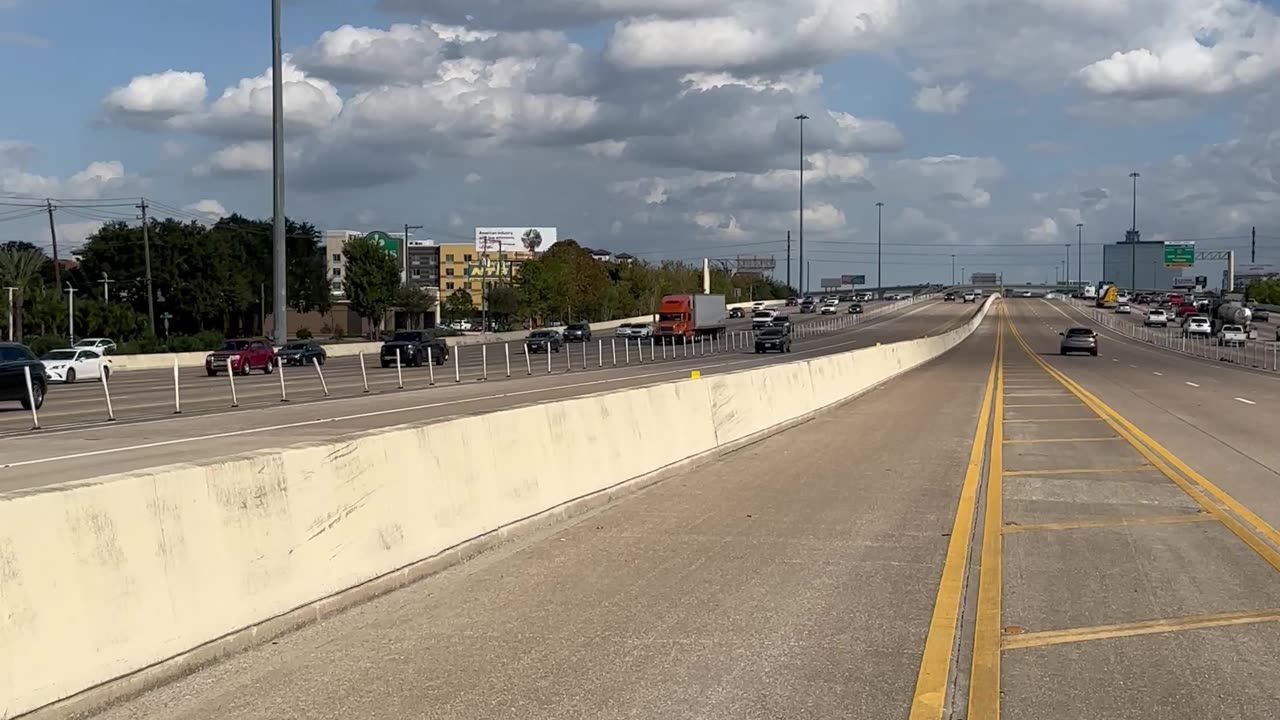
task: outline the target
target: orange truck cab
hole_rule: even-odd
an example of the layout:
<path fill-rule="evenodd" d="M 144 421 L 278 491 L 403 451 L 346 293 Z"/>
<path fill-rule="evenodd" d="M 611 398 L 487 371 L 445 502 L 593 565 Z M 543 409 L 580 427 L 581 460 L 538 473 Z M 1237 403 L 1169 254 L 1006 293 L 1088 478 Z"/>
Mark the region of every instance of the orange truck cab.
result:
<path fill-rule="evenodd" d="M 726 329 L 727 315 L 725 299 L 724 295 L 699 294 L 666 295 L 660 302 L 657 327 L 654 334 L 659 337 L 674 337 L 678 336 L 690 339 L 703 335 L 722 333 Z"/>

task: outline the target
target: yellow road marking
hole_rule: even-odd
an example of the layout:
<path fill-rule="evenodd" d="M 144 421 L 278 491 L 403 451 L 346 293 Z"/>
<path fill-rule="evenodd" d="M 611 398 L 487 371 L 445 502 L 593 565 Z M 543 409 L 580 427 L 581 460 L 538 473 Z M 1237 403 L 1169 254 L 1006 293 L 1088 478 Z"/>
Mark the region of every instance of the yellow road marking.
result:
<path fill-rule="evenodd" d="M 1098 422 L 1103 420 L 1097 417 L 1088 417 L 1086 418 L 1044 418 L 1022 419 L 1006 419 L 1004 424 L 1048 423 L 1071 422 Z"/>
<path fill-rule="evenodd" d="M 1207 513 L 1161 516 L 1116 518 L 1019 525 L 1005 525 L 1004 535 L 1032 532 L 1085 529 L 1101 529 L 1198 523 L 1217 520 Z"/>
<path fill-rule="evenodd" d="M 1051 645 L 1176 632 L 1190 630 L 1280 621 L 1280 609 L 1268 609 L 1142 621 L 1131 623 L 1039 632 L 1004 636 L 1003 649 L 1010 650 Z"/>
<path fill-rule="evenodd" d="M 1109 436 L 1107 437 L 1062 438 L 1021 439 L 1005 439 L 1004 444 L 1029 444 L 1062 443 L 1097 442 L 1120 440 L 1124 438 L 1117 436 Z"/>
<path fill-rule="evenodd" d="M 1149 464 L 1136 465 L 1138 466 L 1120 467 L 1090 468 L 1058 469 L 1048 470 L 1030 470 L 1004 471 L 1004 477 L 1052 475 L 1087 474 L 1115 474 L 1150 470 L 1155 469 Z"/>
<path fill-rule="evenodd" d="M 1050 392 L 1006 393 L 1005 398 L 1022 397 L 1068 396 L 1070 394 L 1061 390 L 1058 390 Z"/>
<path fill-rule="evenodd" d="M 941 577 L 920 666 L 909 716 L 910 720 L 939 720 L 943 717 L 964 582 L 968 562 L 970 538 L 976 513 L 977 498 L 988 435 L 988 428 L 1004 334 L 1003 324 L 999 324 L 993 356 L 984 392 L 956 514 L 954 518 Z"/>
<path fill-rule="evenodd" d="M 1000 441 L 1003 437 L 1003 345 L 1001 351 L 1001 365 L 996 378 L 997 389 L 993 418 L 993 438 L 989 461 L 980 573 L 975 621 L 973 653 L 971 663 L 967 715 L 968 720 L 1000 720 L 1001 635 L 1002 551 L 1003 508 L 1002 503 L 1003 447 Z"/>
<path fill-rule="evenodd" d="M 1274 542 L 1280 543 L 1280 536 L 1274 528 L 1222 490 L 1188 467 L 1183 462 L 1096 397 L 1062 373 L 1038 358 L 1012 322 L 1006 318 L 1011 333 L 1027 355 L 1040 364 L 1062 384 L 1098 414 L 1150 463 L 1207 511 L 1213 515 L 1275 569 L 1280 571 L 1280 553 L 1223 508 L 1225 506 L 1249 523 L 1264 536 Z M 1207 496 L 1206 491 L 1220 502 L 1221 506 Z M 1174 467 L 1183 472 L 1185 477 L 1174 471 Z"/>
<path fill-rule="evenodd" d="M 1080 403 L 1071 402 L 1073 403 L 1060 403 L 1038 404 L 1011 404 L 1004 406 L 1007 408 L 1033 408 L 1056 407 L 1080 407 Z"/>

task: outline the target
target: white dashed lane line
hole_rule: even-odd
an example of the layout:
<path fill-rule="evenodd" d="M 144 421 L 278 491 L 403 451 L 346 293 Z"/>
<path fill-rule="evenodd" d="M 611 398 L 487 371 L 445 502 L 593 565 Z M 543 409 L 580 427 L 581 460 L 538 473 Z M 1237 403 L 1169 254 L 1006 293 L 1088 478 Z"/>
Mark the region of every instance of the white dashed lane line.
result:
<path fill-rule="evenodd" d="M 1153 374 L 1157 376 L 1163 376 L 1163 373 L 1157 371 L 1153 371 Z"/>
<path fill-rule="evenodd" d="M 1198 384 L 1193 382 L 1187 381 L 1185 384 L 1192 387 L 1197 387 L 1195 388 L 1202 387 Z"/>
<path fill-rule="evenodd" d="M 1244 398 L 1236 397 L 1234 399 L 1242 403 L 1250 405 L 1256 405 L 1257 403 L 1253 401 Z"/>

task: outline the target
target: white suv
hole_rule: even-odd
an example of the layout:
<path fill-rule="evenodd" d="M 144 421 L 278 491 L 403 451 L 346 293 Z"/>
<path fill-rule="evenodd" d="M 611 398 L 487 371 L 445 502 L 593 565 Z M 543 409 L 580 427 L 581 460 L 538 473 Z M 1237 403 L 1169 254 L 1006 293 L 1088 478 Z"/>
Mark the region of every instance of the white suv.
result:
<path fill-rule="evenodd" d="M 1212 337 L 1212 327 L 1208 318 L 1201 316 L 1193 316 L 1188 319 L 1183 328 L 1183 333 L 1184 337 L 1191 337 L 1195 336 L 1208 337 Z"/>
<path fill-rule="evenodd" d="M 977 298 L 976 294 L 972 292 L 964 293 L 963 300 L 964 303 L 975 303 Z"/>
<path fill-rule="evenodd" d="M 1148 311 L 1144 320 L 1144 326 L 1151 327 L 1167 327 L 1169 321 L 1168 314 L 1162 309 L 1152 309 Z"/>

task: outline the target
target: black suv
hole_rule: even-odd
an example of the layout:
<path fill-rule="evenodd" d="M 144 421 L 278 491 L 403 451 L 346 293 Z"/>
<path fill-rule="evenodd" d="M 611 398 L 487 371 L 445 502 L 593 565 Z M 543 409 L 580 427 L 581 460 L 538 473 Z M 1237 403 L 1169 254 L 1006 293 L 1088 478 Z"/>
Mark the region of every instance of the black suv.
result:
<path fill-rule="evenodd" d="M 429 348 L 432 361 L 437 365 L 442 365 L 448 360 L 450 352 L 446 342 L 429 331 L 417 330 L 413 331 L 398 331 L 381 347 L 380 362 L 383 368 L 395 366 L 398 349 L 401 365 L 420 366 L 427 362 Z"/>
<path fill-rule="evenodd" d="M 14 343 L 0 343 L 0 401 L 18 401 L 24 409 L 31 410 L 34 402 L 35 409 L 39 409 L 43 404 L 48 386 L 48 381 L 44 366 L 26 346 Z M 24 368 L 29 368 L 31 380 L 29 392 Z"/>
<path fill-rule="evenodd" d="M 287 344 L 276 354 L 278 363 L 285 365 L 309 365 L 313 363 L 324 365 L 327 358 L 327 353 L 319 343 L 311 341 L 295 341 Z"/>
<path fill-rule="evenodd" d="M 560 352 L 563 344 L 563 339 L 560 333 L 554 330 L 544 330 L 536 330 L 530 333 L 525 340 L 527 349 L 529 353 L 548 352 Z"/>
<path fill-rule="evenodd" d="M 569 324 L 565 329 L 563 335 L 564 342 L 589 342 L 592 338 L 592 333 L 590 324 L 583 322 Z"/>
<path fill-rule="evenodd" d="M 763 329 L 756 334 L 754 346 L 757 354 L 773 351 L 784 353 L 791 353 L 791 339 L 787 327 L 771 326 Z"/>

